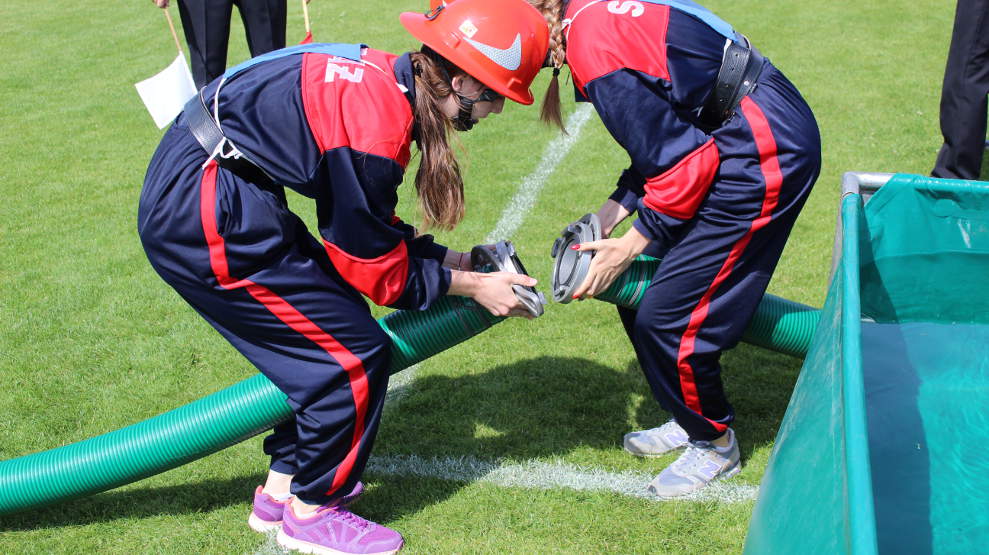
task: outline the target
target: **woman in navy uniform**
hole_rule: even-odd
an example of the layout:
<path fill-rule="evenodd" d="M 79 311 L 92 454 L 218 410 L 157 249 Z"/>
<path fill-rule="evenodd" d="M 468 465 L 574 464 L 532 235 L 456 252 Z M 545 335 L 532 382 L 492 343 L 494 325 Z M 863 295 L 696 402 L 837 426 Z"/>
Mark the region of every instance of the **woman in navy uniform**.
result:
<path fill-rule="evenodd" d="M 413 140 L 422 158 L 415 182 L 421 217 L 426 227 L 453 228 L 464 215 L 463 183 L 447 134 L 452 129 L 468 129 L 479 119 L 502 110 L 505 98 L 531 105 L 530 85 L 545 57 L 548 33 L 541 15 L 522 0 L 462 0 L 424 14 L 402 13 L 401 22 L 425 47 L 400 56 L 359 45 L 308 44 L 272 52 L 231 69 L 203 89 L 171 126 L 151 160 L 140 201 L 138 230 L 152 266 L 187 301 L 286 395 L 296 417 L 276 427 L 263 445 L 272 462 L 266 484 L 257 488 L 249 523 L 257 530 L 279 529 L 278 540 L 284 546 L 310 552 L 385 553 L 397 551 L 404 541 L 398 533 L 353 515 L 345 507 L 362 489 L 360 481 L 379 422 L 389 375 L 390 340 L 371 315 L 363 295 L 377 304 L 403 309 L 425 309 L 444 294 L 469 296 L 496 315 L 526 315 L 511 286 L 536 284 L 531 277 L 509 273 L 473 274 L 464 255 L 438 244 L 398 218 L 394 210 Z M 284 186 L 315 201 L 319 240 L 285 204 Z M 477 44 L 497 47 L 503 56 L 494 58 Z"/>
<path fill-rule="evenodd" d="M 821 155 L 819 130 L 810 108 L 787 78 L 724 21 L 690 0 L 529 0 L 545 17 L 551 32 L 547 62 L 555 72 L 568 63 L 579 101 L 591 101 L 609 132 L 628 153 L 631 164 L 617 180 L 616 190 L 598 211 L 606 238 L 618 223 L 637 211 L 638 217 L 624 236 L 579 245 L 579 250 L 596 252 L 585 281 L 575 291 L 575 298 L 589 298 L 602 291 L 642 252 L 663 259 L 637 310 L 618 310 L 654 396 L 673 418 L 661 427 L 627 434 L 623 446 L 635 455 L 656 456 L 685 447 L 683 454 L 648 485 L 659 496 L 675 496 L 697 490 L 715 478 L 732 476 L 740 470 L 739 451 L 731 424 L 735 415 L 721 384 L 720 354 L 738 342 L 766 289 L 795 220 L 819 174 Z M 558 87 L 555 75 L 543 105 L 543 119 L 560 124 Z"/>

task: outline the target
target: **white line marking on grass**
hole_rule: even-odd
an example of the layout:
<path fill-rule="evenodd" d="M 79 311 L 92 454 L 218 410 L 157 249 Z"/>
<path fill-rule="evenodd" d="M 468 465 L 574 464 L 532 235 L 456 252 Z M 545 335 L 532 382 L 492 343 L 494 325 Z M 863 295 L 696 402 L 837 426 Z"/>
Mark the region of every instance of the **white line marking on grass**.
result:
<path fill-rule="evenodd" d="M 500 240 L 506 240 L 515 233 L 532 207 L 549 177 L 579 138 L 583 126 L 590 118 L 593 113 L 593 106 L 582 102 L 572 113 L 565 124 L 569 135 L 561 133 L 548 144 L 539 163 L 534 171 L 523 179 L 516 193 L 504 209 L 497 224 L 485 239 L 484 243 L 493 243 Z M 412 390 L 412 385 L 419 368 L 417 364 L 391 376 L 386 397 L 386 406 L 396 405 Z"/>
<path fill-rule="evenodd" d="M 653 474 L 638 472 L 626 472 L 616 473 L 573 465 L 560 460 L 551 462 L 529 461 L 518 464 L 483 460 L 472 457 L 461 457 L 425 458 L 414 455 L 371 457 L 365 470 L 372 473 L 405 476 L 412 475 L 464 482 L 484 482 L 506 487 L 549 489 L 563 488 L 577 490 L 608 491 L 627 496 L 664 501 L 646 491 L 646 485 L 654 478 Z M 758 486 L 716 481 L 696 493 L 675 498 L 679 501 L 735 503 L 756 499 Z"/>
<path fill-rule="evenodd" d="M 485 240 L 485 244 L 510 238 L 519 227 L 530 210 L 549 177 L 579 138 L 581 130 L 593 113 L 593 106 L 582 102 L 572 113 L 565 124 L 569 135 L 561 133 L 548 144 L 539 163 L 534 171 L 525 178 L 514 196 L 505 208 L 498 223 Z"/>
<path fill-rule="evenodd" d="M 412 383 L 419 368 L 419 364 L 415 364 L 397 373 L 390 376 L 386 396 L 386 409 L 392 405 L 397 405 L 412 390 Z"/>

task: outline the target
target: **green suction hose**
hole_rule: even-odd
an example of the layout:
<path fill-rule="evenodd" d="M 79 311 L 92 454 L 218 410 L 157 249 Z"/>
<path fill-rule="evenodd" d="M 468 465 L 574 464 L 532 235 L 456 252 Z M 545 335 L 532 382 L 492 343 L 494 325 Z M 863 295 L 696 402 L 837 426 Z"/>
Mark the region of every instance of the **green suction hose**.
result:
<path fill-rule="evenodd" d="M 808 350 L 820 317 L 820 311 L 805 305 L 768 294 L 765 294 L 742 338 L 747 343 L 794 356 L 803 357 Z M 623 274 L 619 276 L 611 286 L 594 298 L 629 308 L 637 307 L 661 261 L 647 256 L 639 256 Z"/>
<path fill-rule="evenodd" d="M 393 374 L 433 356 L 482 332 L 504 319 L 493 315 L 470 299 L 464 297 L 448 296 L 440 299 L 428 310 L 420 312 L 414 311 L 396 311 L 379 320 L 379 324 L 388 334 L 392 341 L 392 354 L 390 372 Z"/>
<path fill-rule="evenodd" d="M 47 451 L 0 462 L 0 515 L 90 495 L 145 478 L 185 464 L 261 433 L 293 415 L 284 394 L 265 377 L 260 374 L 197 401 L 152 418 L 103 435 Z M 502 320 L 468 298 L 449 296 L 441 299 L 426 311 L 396 311 L 377 321 L 391 338 L 393 347 L 390 370 L 393 374 L 474 336 Z"/>
<path fill-rule="evenodd" d="M 741 339 L 750 344 L 801 358 L 807 354 L 821 315 L 820 310 L 769 294 L 765 294 Z"/>

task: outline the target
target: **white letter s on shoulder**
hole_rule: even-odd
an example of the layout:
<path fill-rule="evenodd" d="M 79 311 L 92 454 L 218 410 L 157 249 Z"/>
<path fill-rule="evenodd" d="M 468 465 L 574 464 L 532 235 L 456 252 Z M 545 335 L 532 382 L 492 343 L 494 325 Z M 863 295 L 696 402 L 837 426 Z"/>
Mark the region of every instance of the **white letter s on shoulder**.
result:
<path fill-rule="evenodd" d="M 618 15 L 623 15 L 631 12 L 631 17 L 640 17 L 644 12 L 644 7 L 641 2 L 634 0 L 612 0 L 607 6 L 609 12 Z"/>

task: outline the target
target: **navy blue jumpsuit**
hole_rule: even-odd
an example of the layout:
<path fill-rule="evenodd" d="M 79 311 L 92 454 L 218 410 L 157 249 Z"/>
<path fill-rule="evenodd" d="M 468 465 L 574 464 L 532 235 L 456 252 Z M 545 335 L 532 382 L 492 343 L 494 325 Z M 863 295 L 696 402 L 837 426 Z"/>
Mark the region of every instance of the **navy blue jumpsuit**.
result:
<path fill-rule="evenodd" d="M 279 184 L 315 200 L 320 239 L 309 233 L 302 220 L 285 206 L 284 193 L 247 181 L 217 165 L 191 135 L 182 113 L 164 136 L 150 164 L 140 200 L 138 230 L 153 268 L 287 396 L 296 418 L 277 426 L 263 444 L 273 470 L 295 475 L 291 491 L 304 501 L 315 504 L 348 492 L 359 479 L 369 455 L 381 413 L 389 375 L 390 340 L 371 315 L 363 294 L 378 304 L 404 309 L 423 309 L 448 291 L 451 273 L 440 264 L 447 250 L 396 217 L 397 190 L 409 159 L 413 128 L 414 81 L 409 58 L 365 48 L 360 62 L 321 53 L 298 53 L 258 63 L 222 82 L 218 99 L 219 121 L 226 136 Z M 212 112 L 218 79 L 206 87 L 203 94 Z"/>
<path fill-rule="evenodd" d="M 719 360 L 722 351 L 736 345 L 762 298 L 794 222 L 820 172 L 820 136 L 814 116 L 797 89 L 766 59 L 756 89 L 743 99 L 735 114 L 715 130 L 701 124 L 698 115 L 716 81 L 727 39 L 703 18 L 660 3 L 629 0 L 572 0 L 566 8 L 566 53 L 579 100 L 591 101 L 607 129 L 630 156 L 631 166 L 621 174 L 611 198 L 639 216 L 632 225 L 652 242 L 647 252 L 664 259 L 637 310 L 618 309 L 654 396 L 694 440 L 712 440 L 723 434 L 735 416 L 723 390 Z"/>

